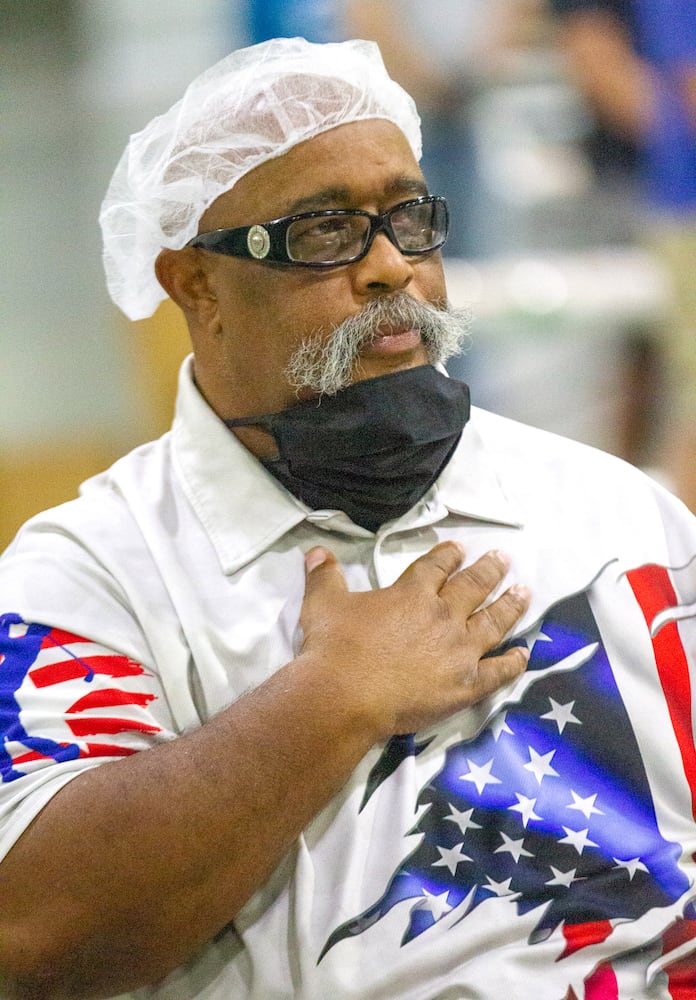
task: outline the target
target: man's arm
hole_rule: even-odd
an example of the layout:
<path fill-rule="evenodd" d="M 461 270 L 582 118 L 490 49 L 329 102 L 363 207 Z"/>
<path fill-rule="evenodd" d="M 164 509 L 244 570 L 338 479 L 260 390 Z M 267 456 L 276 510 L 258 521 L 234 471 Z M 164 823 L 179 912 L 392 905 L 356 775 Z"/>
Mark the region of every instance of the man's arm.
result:
<path fill-rule="evenodd" d="M 377 42 L 387 69 L 415 99 L 419 108 L 438 108 L 452 84 L 443 68 L 439 65 L 426 46 L 419 45 L 418 40 L 399 6 L 390 0 L 346 0 L 343 14 L 348 37 L 371 39 Z"/>
<path fill-rule="evenodd" d="M 683 81 L 683 88 L 687 109 L 695 136 L 696 134 L 696 56 L 693 65 L 685 68 L 682 75 Z"/>
<path fill-rule="evenodd" d="M 265 682 L 193 733 L 120 761 L 98 767 L 73 780 L 50 802 L 9 853 L 0 870 L 0 993 L 23 1000 L 104 997 L 152 983 L 186 961 L 236 915 L 242 905 L 263 884 L 305 826 L 339 790 L 363 756 L 377 741 L 423 728 L 475 702 L 516 677 L 526 665 L 526 652 L 518 648 L 482 659 L 517 622 L 528 605 L 525 589 L 511 588 L 485 608 L 480 607 L 505 577 L 505 558 L 491 553 L 459 573 L 463 552 L 455 543 L 442 543 L 414 563 L 391 588 L 351 594 L 333 557 L 321 548 L 309 552 L 307 588 L 301 614 L 304 642 L 300 655 Z"/>
<path fill-rule="evenodd" d="M 568 60 L 570 72 L 594 112 L 607 128 L 629 141 L 641 141 L 649 131 L 655 112 L 655 98 L 653 77 L 649 66 L 641 60 L 633 50 L 629 36 L 620 22 L 610 13 L 588 5 L 587 9 L 569 12 L 560 16 L 559 43 Z"/>

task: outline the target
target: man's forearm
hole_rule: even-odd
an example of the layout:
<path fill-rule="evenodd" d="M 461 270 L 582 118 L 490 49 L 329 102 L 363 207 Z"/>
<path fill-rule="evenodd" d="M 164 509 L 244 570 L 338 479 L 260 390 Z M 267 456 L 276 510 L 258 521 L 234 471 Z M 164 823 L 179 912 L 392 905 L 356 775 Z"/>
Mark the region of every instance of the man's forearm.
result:
<path fill-rule="evenodd" d="M 630 41 L 621 25 L 610 15 L 595 10 L 567 15 L 561 20 L 560 43 L 568 59 L 569 70 L 598 118 L 608 127 L 628 140 L 640 141 L 648 131 L 654 116 L 654 85 L 650 69 L 633 51 Z"/>
<path fill-rule="evenodd" d="M 5 974 L 25 984 L 16 995 L 60 998 L 103 997 L 154 982 L 183 962 L 228 923 L 248 898 L 264 882 L 306 824 L 337 791 L 374 740 L 374 735 L 344 706 L 332 703 L 312 663 L 294 662 L 197 731 L 150 751 L 91 770 L 63 788 L 11 851 L 0 869 L 3 903 L 0 919 L 0 963 Z"/>

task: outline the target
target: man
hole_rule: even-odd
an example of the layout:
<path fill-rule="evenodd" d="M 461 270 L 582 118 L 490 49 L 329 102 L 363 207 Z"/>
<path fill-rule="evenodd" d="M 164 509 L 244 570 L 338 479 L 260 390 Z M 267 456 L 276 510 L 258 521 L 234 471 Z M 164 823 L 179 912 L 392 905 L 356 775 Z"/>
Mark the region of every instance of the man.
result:
<path fill-rule="evenodd" d="M 503 251 L 504 238 L 497 218 L 500 211 L 490 193 L 490 185 L 484 175 L 481 139 L 477 122 L 482 96 L 502 81 L 509 79 L 509 65 L 520 57 L 514 53 L 528 45 L 538 13 L 536 0 L 436 0 L 426 5 L 418 0 L 344 0 L 344 22 L 349 36 L 376 40 L 389 72 L 415 98 L 421 119 L 424 149 L 421 164 L 430 184 L 447 197 L 452 221 L 451 233 L 444 251 L 447 256 L 483 259 Z"/>
<path fill-rule="evenodd" d="M 694 759 L 688 673 L 693 666 L 696 529 L 684 507 L 641 474 L 602 454 L 469 408 L 466 387 L 438 371 L 467 324 L 448 308 L 439 253 L 447 228 L 446 206 L 424 187 L 416 112 L 368 42 L 315 46 L 296 38 L 234 53 L 193 83 L 180 103 L 133 138 L 112 182 L 102 213 L 108 280 L 115 300 L 133 317 L 151 312 L 166 290 L 186 313 L 194 352 L 183 368 L 173 431 L 85 485 L 79 499 L 29 522 L 0 562 L 2 731 L 0 967 L 6 997 L 310 998 L 582 997 L 617 981 L 616 996 L 657 997 L 671 975 L 691 976 Z"/>
<path fill-rule="evenodd" d="M 639 182 L 638 199 L 642 217 L 639 237 L 663 266 L 672 290 L 672 305 L 662 339 L 656 346 L 665 371 L 665 412 L 657 441 L 674 490 L 692 511 L 696 511 L 696 285 L 692 277 L 696 253 L 696 6 L 692 0 L 549 0 L 560 25 L 559 38 L 573 77 L 606 135 L 636 151 Z M 638 410 L 645 400 L 636 400 Z"/>

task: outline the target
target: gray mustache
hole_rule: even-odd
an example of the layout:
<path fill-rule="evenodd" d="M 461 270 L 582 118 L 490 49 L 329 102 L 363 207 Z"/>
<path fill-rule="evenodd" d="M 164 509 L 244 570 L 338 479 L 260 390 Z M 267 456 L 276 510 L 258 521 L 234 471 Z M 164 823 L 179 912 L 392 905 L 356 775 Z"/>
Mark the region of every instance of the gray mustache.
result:
<path fill-rule="evenodd" d="M 286 368 L 286 375 L 291 385 L 298 390 L 309 389 L 317 393 L 331 395 L 350 384 L 359 365 L 360 352 L 379 332 L 380 327 L 410 328 L 419 330 L 430 364 L 445 363 L 450 357 L 461 352 L 469 330 L 471 317 L 469 309 L 455 309 L 446 303 L 439 307 L 418 301 L 405 292 L 373 299 L 356 314 L 347 318 L 330 331 L 320 330 L 306 338 L 292 355 Z"/>
<path fill-rule="evenodd" d="M 447 305 L 440 309 L 429 304 L 418 301 L 405 292 L 398 295 L 377 299 L 370 302 L 356 315 L 348 318 L 334 330 L 333 337 L 359 335 L 362 339 L 362 345 L 369 342 L 381 326 L 409 327 L 420 330 L 424 340 L 430 340 L 434 329 L 438 328 L 446 322 L 446 317 L 454 312 Z"/>

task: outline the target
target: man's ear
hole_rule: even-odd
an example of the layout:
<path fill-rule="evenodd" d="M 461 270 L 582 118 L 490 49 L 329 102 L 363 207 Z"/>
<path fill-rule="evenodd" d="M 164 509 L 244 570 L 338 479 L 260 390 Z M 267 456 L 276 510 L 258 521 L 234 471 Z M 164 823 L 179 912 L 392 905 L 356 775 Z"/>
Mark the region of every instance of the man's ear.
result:
<path fill-rule="evenodd" d="M 155 260 L 155 274 L 160 284 L 170 297 L 182 310 L 190 322 L 206 323 L 217 308 L 217 301 L 209 283 L 207 271 L 202 265 L 198 251 L 194 248 L 185 248 L 180 250 L 162 249 Z"/>

